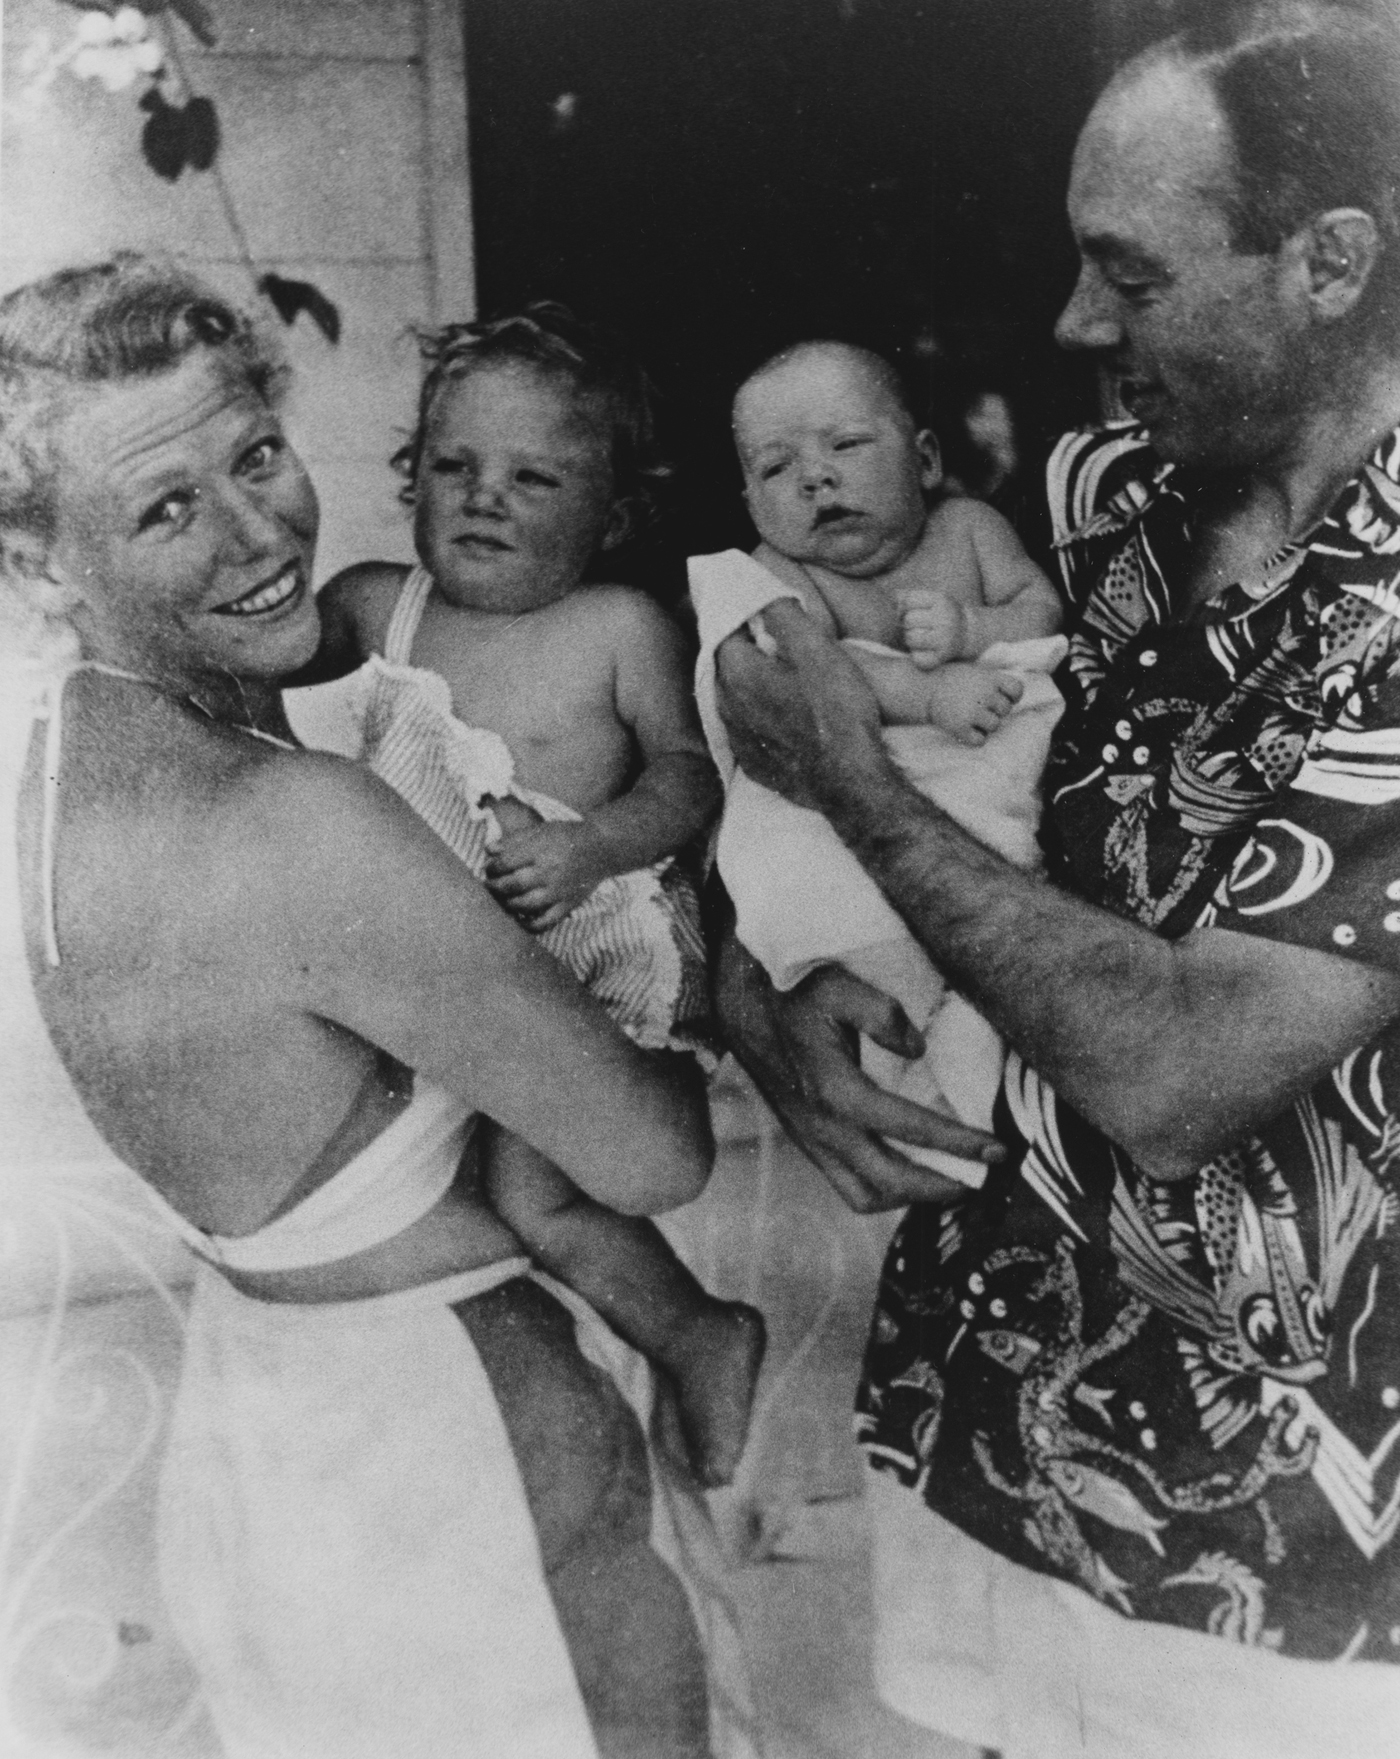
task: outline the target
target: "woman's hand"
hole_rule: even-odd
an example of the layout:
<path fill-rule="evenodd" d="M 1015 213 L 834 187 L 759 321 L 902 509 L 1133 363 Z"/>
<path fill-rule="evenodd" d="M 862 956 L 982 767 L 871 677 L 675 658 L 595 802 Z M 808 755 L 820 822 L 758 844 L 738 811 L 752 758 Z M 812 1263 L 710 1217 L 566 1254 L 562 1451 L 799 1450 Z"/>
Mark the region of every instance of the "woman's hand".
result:
<path fill-rule="evenodd" d="M 864 1214 L 914 1203 L 967 1197 L 967 1187 L 934 1171 L 916 1166 L 881 1138 L 888 1137 L 990 1162 L 1005 1154 L 995 1138 L 881 1090 L 858 1067 L 858 1036 L 861 1031 L 892 1052 L 911 1058 L 922 1053 L 922 1040 L 895 1001 L 834 966 L 817 972 L 788 994 L 776 993 L 759 965 L 730 933 L 721 946 L 716 1003 L 728 1041 L 793 1138 L 852 1210 Z"/>
<path fill-rule="evenodd" d="M 763 652 L 742 632 L 728 638 L 717 653 L 718 701 L 737 763 L 749 776 L 800 805 L 820 809 L 832 790 L 862 786 L 862 778 L 893 775 L 880 735 L 880 714 L 874 691 L 849 657 L 792 602 L 777 602 L 762 612 L 772 652 Z"/>

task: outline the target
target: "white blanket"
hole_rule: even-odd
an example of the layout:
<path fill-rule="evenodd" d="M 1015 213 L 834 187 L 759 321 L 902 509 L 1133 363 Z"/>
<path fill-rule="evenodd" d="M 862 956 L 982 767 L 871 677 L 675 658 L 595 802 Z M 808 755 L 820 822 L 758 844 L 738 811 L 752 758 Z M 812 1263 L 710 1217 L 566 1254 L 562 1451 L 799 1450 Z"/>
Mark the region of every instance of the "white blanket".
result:
<path fill-rule="evenodd" d="M 989 1127 L 1003 1057 L 998 1036 L 962 998 L 951 993 L 908 930 L 822 814 L 793 805 L 738 769 L 716 704 L 715 649 L 775 600 L 799 596 L 746 554 L 733 550 L 690 560 L 688 573 L 702 641 L 695 684 L 702 723 L 726 788 L 726 805 L 717 845 L 717 864 L 735 907 L 737 934 L 780 990 L 791 988 L 820 965 L 837 962 L 895 997 L 929 1041 L 925 1057 L 911 1064 L 864 1040 L 861 1063 L 880 1085 L 981 1129 Z M 1024 695 L 983 747 L 964 746 L 936 726 L 890 727 L 884 735 L 892 756 L 913 785 L 982 841 L 1022 867 L 1036 866 L 1039 780 L 1063 703 L 1050 675 L 1067 651 L 1063 637 L 993 645 L 980 662 L 1020 677 Z M 986 1178 L 983 1165 L 937 1151 L 900 1145 L 906 1154 L 974 1186 Z"/>

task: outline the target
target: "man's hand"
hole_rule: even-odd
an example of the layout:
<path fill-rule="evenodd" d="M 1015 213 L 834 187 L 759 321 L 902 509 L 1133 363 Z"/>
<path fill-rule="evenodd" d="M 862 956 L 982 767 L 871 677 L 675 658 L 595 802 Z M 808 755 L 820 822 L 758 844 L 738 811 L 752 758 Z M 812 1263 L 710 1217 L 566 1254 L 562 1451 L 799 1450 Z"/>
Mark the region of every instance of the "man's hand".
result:
<path fill-rule="evenodd" d="M 749 776 L 801 805 L 819 809 L 831 783 L 838 781 L 860 788 L 862 778 L 893 775 L 880 736 L 880 714 L 875 694 L 855 664 L 793 603 L 770 604 L 762 614 L 774 651 L 763 653 L 744 633 L 725 640 L 717 654 L 718 701 L 738 764 Z"/>
<path fill-rule="evenodd" d="M 903 643 L 914 663 L 925 670 L 967 657 L 968 622 L 963 606 L 943 593 L 924 588 L 903 590 L 898 596 Z"/>
<path fill-rule="evenodd" d="M 858 1036 L 861 1031 L 894 1053 L 912 1058 L 922 1053 L 922 1042 L 895 1001 L 836 967 L 825 968 L 785 995 L 776 993 L 759 965 L 731 934 L 721 947 L 716 1002 L 728 1041 L 791 1135 L 853 1211 L 867 1213 L 901 1207 L 911 1202 L 967 1198 L 968 1188 L 932 1170 L 916 1166 L 881 1138 L 888 1137 L 990 1162 L 1002 1158 L 1004 1151 L 994 1138 L 881 1090 L 858 1068 Z"/>
<path fill-rule="evenodd" d="M 506 833 L 486 864 L 486 884 L 499 902 L 534 933 L 541 932 L 561 922 L 613 869 L 606 844 L 586 822 L 543 822 Z"/>

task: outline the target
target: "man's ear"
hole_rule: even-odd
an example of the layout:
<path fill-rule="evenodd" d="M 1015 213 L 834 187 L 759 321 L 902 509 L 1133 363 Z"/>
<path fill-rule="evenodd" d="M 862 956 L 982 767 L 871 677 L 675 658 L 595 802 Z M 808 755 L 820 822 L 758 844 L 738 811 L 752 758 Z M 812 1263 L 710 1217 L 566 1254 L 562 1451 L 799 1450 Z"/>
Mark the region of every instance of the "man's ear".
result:
<path fill-rule="evenodd" d="M 1356 208 L 1336 208 L 1315 216 L 1297 235 L 1307 276 L 1308 297 L 1314 313 L 1324 321 L 1332 321 L 1347 315 L 1358 303 L 1373 273 L 1382 247 L 1378 227 L 1371 213 Z"/>
<path fill-rule="evenodd" d="M 915 442 L 920 458 L 920 479 L 925 492 L 930 493 L 939 488 L 943 481 L 944 474 L 938 441 L 931 430 L 923 429 L 916 434 Z"/>

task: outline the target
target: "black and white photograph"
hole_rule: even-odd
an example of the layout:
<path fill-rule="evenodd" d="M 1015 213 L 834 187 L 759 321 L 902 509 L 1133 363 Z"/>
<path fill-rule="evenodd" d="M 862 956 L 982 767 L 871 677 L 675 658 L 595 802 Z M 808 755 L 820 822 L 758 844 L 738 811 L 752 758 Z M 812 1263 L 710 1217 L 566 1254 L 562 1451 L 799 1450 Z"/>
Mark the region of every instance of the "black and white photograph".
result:
<path fill-rule="evenodd" d="M 1400 1759 L 1400 0 L 2 0 L 0 64 L 0 1759 Z"/>

